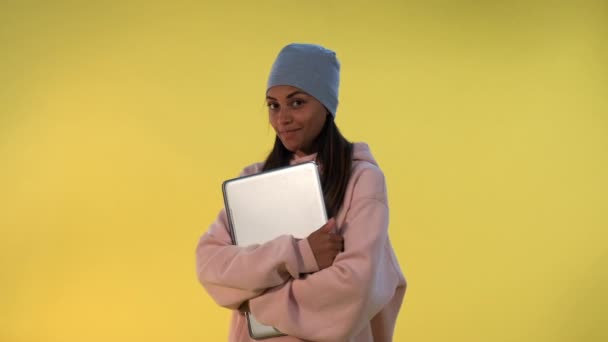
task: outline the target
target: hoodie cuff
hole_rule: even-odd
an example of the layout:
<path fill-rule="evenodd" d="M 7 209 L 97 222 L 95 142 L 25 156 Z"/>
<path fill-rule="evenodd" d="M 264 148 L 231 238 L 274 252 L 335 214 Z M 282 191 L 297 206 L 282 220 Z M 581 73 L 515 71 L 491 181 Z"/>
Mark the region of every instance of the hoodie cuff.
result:
<path fill-rule="evenodd" d="M 303 268 L 300 273 L 311 273 L 319 271 L 319 267 L 317 263 L 316 259 L 307 239 L 305 238 L 297 241 L 299 251 L 302 258 Z"/>

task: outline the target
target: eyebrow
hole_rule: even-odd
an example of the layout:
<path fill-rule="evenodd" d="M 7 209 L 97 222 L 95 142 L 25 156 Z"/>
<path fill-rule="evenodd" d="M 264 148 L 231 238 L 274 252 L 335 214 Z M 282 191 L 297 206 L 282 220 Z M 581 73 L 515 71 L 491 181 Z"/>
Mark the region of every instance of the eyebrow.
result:
<path fill-rule="evenodd" d="M 299 94 L 308 95 L 308 94 L 302 91 L 298 90 L 287 95 L 286 98 L 288 99 L 294 96 Z M 272 100 L 277 101 L 277 99 L 267 95 L 266 98 Z"/>

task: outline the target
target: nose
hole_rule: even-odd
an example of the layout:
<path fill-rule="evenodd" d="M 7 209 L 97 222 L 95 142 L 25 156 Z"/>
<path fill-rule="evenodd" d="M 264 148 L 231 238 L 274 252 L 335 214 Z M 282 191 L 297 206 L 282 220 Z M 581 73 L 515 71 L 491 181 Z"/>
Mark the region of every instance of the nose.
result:
<path fill-rule="evenodd" d="M 290 108 L 289 108 L 285 106 L 280 109 L 278 115 L 278 122 L 281 124 L 288 124 L 292 122 L 293 121 L 293 117 Z"/>

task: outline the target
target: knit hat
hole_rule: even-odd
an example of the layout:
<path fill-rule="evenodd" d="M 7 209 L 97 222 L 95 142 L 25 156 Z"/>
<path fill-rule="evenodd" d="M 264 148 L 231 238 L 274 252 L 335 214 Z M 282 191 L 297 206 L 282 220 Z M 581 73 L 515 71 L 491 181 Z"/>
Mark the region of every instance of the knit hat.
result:
<path fill-rule="evenodd" d="M 288 85 L 296 87 L 304 91 L 314 97 L 326 107 L 331 114 L 335 117 L 338 104 L 339 76 L 340 70 L 340 64 L 334 51 L 325 48 L 319 45 L 309 44 L 301 44 L 293 43 L 284 47 L 278 55 L 272 67 L 267 84 L 267 92 L 272 86 L 283 85 Z"/>

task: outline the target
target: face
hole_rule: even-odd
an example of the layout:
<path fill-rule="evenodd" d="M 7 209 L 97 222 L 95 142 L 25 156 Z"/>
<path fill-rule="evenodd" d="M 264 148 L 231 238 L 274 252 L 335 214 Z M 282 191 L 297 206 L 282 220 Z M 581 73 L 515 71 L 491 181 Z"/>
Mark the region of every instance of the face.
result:
<path fill-rule="evenodd" d="M 301 156 L 313 153 L 312 146 L 315 139 L 321 131 L 325 123 L 327 111 L 323 105 L 312 96 L 293 86 L 281 85 L 269 88 L 266 99 L 269 112 L 269 120 L 277 135 L 285 147 L 297 156 Z"/>

